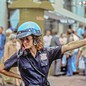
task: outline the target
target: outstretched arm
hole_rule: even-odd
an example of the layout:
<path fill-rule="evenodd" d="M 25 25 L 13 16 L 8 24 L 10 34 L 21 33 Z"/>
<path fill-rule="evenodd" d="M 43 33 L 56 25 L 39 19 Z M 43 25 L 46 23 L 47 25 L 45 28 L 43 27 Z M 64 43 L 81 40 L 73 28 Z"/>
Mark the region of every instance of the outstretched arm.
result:
<path fill-rule="evenodd" d="M 67 44 L 62 46 L 62 54 L 66 52 L 67 51 L 75 49 L 83 46 L 86 45 L 86 39 L 82 39 L 84 40 L 73 41 Z"/>
<path fill-rule="evenodd" d="M 7 71 L 4 69 L 4 65 L 1 65 L 0 68 L 0 73 L 1 73 L 7 76 L 16 78 L 21 79 L 20 75 L 12 72 L 11 71 Z"/>

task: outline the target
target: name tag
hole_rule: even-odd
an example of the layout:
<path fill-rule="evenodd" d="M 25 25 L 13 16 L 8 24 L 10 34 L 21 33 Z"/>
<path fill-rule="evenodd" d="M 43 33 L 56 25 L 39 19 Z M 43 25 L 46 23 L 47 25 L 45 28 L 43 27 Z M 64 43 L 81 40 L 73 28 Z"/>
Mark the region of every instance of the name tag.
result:
<path fill-rule="evenodd" d="M 45 60 L 47 60 L 47 54 L 43 53 L 44 54 L 40 54 L 40 57 L 42 61 Z"/>

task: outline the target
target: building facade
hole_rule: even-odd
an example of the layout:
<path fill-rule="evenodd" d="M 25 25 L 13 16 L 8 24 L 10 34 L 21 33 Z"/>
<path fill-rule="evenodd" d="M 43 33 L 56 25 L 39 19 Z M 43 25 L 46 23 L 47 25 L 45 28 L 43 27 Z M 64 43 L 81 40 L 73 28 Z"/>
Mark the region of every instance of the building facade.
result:
<path fill-rule="evenodd" d="M 7 5 L 6 0 L 0 0 L 0 26 L 4 27 L 4 29 L 6 29 L 8 25 L 8 22 L 7 24 L 8 20 L 8 16 Z"/>
<path fill-rule="evenodd" d="M 54 8 L 54 11 L 45 11 L 44 20 L 45 18 L 44 24 L 45 28 L 44 28 L 45 30 L 50 29 L 50 30 L 55 29 L 57 29 L 59 33 L 61 33 L 67 29 L 69 24 L 72 24 L 70 23 L 73 22 L 73 26 L 75 27 L 77 26 L 76 22 L 75 25 L 73 21 L 72 22 L 71 19 L 78 22 L 82 22 L 82 21 L 86 23 L 86 20 L 84 19 L 85 13 L 85 6 L 79 4 L 79 2 L 83 1 L 85 0 L 32 0 L 35 2 L 43 1 L 47 1 L 51 2 Z M 0 8 L 1 6 L 0 13 L 1 11 L 0 18 L 0 25 L 7 29 L 9 26 L 10 28 L 10 24 L 8 23 L 10 23 L 9 19 L 11 15 L 8 14 L 10 14 L 8 8 L 8 4 L 12 4 L 14 2 L 12 1 L 17 1 L 15 0 L 0 0 L 1 5 Z M 77 16 L 78 14 L 78 18 Z M 71 22 L 69 22 L 70 20 Z"/>

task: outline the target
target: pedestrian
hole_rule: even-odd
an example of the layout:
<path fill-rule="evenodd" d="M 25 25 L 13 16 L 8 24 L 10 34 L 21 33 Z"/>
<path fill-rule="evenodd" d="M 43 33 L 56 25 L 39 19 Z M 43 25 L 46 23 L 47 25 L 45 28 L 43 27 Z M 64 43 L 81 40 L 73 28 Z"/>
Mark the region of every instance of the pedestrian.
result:
<path fill-rule="evenodd" d="M 52 47 L 57 46 L 61 46 L 60 39 L 59 41 L 58 33 L 57 29 L 53 29 L 52 32 L 52 36 L 53 34 L 50 45 Z"/>
<path fill-rule="evenodd" d="M 13 33 L 11 29 L 7 29 L 6 32 L 6 42 L 10 40 L 10 35 Z"/>
<path fill-rule="evenodd" d="M 22 78 L 23 82 L 24 80 L 25 86 L 50 86 L 48 81 L 47 78 L 49 69 L 52 62 L 57 59 L 61 58 L 61 55 L 65 52 L 69 50 L 84 46 L 85 44 L 86 46 L 86 39 L 81 40 L 73 42 L 67 44 L 62 46 L 58 46 L 53 49 L 48 50 L 48 52 L 45 48 L 44 50 L 43 43 L 40 36 L 42 35 L 41 31 L 39 26 L 34 22 L 28 21 L 30 22 L 26 22 L 19 26 L 17 33 L 17 38 L 20 39 L 21 45 L 21 49 L 10 57 L 9 59 L 5 61 L 5 62 L 0 68 L 0 73 L 4 74 L 8 76 L 13 77 L 20 79 Z M 17 66 L 19 67 L 20 75 L 14 73 L 9 70 L 13 67 L 16 67 Z"/>
<path fill-rule="evenodd" d="M 71 50 L 66 52 L 67 60 L 67 74 L 68 76 L 72 76 L 73 74 L 72 62 L 73 54 L 74 50 Z M 67 29 L 67 43 L 69 43 L 73 41 L 74 41 L 73 34 L 72 33 L 72 29 Z"/>
<path fill-rule="evenodd" d="M 6 42 L 6 37 L 4 33 L 3 35 L 3 27 L 0 26 L 0 62 L 2 58 L 4 53 L 4 46 Z"/>
<path fill-rule="evenodd" d="M 76 59 L 78 58 L 76 58 L 79 52 L 79 48 L 75 49 L 74 48 L 72 59 L 72 66 L 73 74 L 77 74 L 78 73 L 76 65 Z M 75 41 L 80 40 L 80 38 L 79 38 L 75 29 L 72 29 L 72 34 L 74 42 Z"/>
<path fill-rule="evenodd" d="M 52 64 L 51 69 L 53 73 L 54 76 L 57 76 L 62 75 L 61 70 L 61 58 L 54 60 Z M 52 48 L 57 46 L 61 46 L 60 39 L 59 41 L 58 33 L 57 29 L 53 29 L 52 32 L 52 36 L 53 34 L 51 41 L 51 45 L 50 43 L 51 47 Z"/>
<path fill-rule="evenodd" d="M 81 39 L 83 39 L 83 34 L 85 33 L 84 28 L 83 22 L 82 24 L 80 21 L 79 26 L 77 32 L 78 37 Z"/>
<path fill-rule="evenodd" d="M 61 73 L 62 71 L 65 75 L 67 71 L 67 60 L 66 53 L 64 53 L 61 60 Z M 63 34 L 62 32 L 59 38 L 61 44 L 63 45 L 67 43 L 67 37 L 66 33 L 63 32 Z"/>
<path fill-rule="evenodd" d="M 78 52 L 76 65 L 78 68 L 81 64 L 82 70 L 85 70 L 84 75 L 85 73 L 85 80 L 86 78 L 86 45 L 84 46 L 79 49 L 79 54 Z M 84 64 L 83 64 L 79 62 L 80 58 L 83 60 Z M 83 36 L 84 40 L 86 37 L 86 33 L 84 33 Z"/>
<path fill-rule="evenodd" d="M 49 48 L 50 46 L 51 40 L 52 38 L 51 33 L 48 29 L 46 32 L 46 35 L 43 37 L 44 47 Z"/>
<path fill-rule="evenodd" d="M 2 64 L 4 62 L 12 56 L 10 55 L 12 55 L 20 49 L 20 45 L 16 38 L 16 35 L 12 33 L 13 34 L 10 34 L 8 42 L 6 42 L 4 50 L 4 56 L 3 54 Z M 20 86 L 20 80 L 16 78 L 9 77 L 5 76 L 1 76 L 3 77 L 3 84 L 6 85 L 13 85 Z M 16 73 L 20 73 L 18 71 L 18 68 L 16 67 L 14 68 L 12 68 L 11 71 Z"/>

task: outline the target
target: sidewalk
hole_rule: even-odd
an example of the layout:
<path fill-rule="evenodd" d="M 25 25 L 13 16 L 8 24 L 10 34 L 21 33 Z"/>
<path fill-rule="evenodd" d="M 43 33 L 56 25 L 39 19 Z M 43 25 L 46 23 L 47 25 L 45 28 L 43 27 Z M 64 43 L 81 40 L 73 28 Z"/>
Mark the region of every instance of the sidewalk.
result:
<path fill-rule="evenodd" d="M 58 77 L 52 76 L 47 77 L 49 78 L 49 83 L 50 81 L 51 86 L 86 86 L 86 81 L 84 76 L 76 75 L 74 76 L 70 76 L 72 77 L 66 76 L 56 76 Z"/>
<path fill-rule="evenodd" d="M 76 75 L 74 76 L 70 76 L 72 77 L 66 76 L 49 76 L 48 79 L 51 85 L 52 86 L 86 86 L 86 81 L 84 76 Z M 2 80 L 1 79 L 0 77 L 0 84 Z M 0 86 L 2 86 L 1 83 Z M 12 86 L 14 85 L 9 85 Z M 8 84 L 7 86 L 9 86 Z"/>

